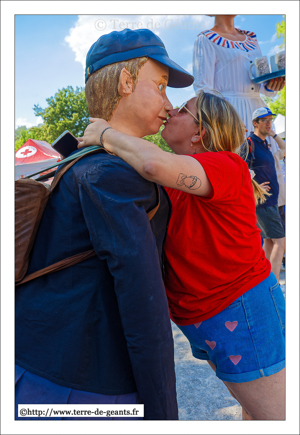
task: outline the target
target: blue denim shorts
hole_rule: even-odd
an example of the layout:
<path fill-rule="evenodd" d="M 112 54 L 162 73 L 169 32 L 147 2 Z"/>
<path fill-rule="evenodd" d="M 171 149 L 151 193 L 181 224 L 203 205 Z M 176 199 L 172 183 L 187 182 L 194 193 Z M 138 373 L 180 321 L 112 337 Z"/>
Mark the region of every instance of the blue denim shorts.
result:
<path fill-rule="evenodd" d="M 209 319 L 192 325 L 184 326 L 177 325 L 189 340 L 194 357 L 203 360 L 209 360 L 216 366 L 216 374 L 221 380 L 236 383 L 248 382 L 262 377 L 271 375 L 280 371 L 285 367 L 285 300 L 280 287 L 272 271 L 269 277 L 237 299 L 220 313 Z"/>
<path fill-rule="evenodd" d="M 285 232 L 284 228 L 282 224 L 281 218 L 277 204 L 273 206 L 262 207 L 256 209 L 257 221 L 257 225 L 261 232 L 261 237 L 265 239 L 277 239 L 285 237 Z"/>

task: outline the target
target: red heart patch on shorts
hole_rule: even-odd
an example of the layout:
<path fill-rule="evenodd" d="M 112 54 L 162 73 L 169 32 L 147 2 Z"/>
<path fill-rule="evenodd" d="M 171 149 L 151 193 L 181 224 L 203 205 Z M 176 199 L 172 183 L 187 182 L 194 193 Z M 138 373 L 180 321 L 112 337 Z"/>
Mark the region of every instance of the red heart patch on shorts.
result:
<path fill-rule="evenodd" d="M 194 325 L 196 328 L 200 328 L 198 327 L 203 323 L 201 322 L 197 322 L 199 323 L 195 323 Z"/>
<path fill-rule="evenodd" d="M 228 321 L 226 322 L 225 323 L 225 327 L 232 332 L 236 327 L 238 324 L 238 322 L 237 321 L 233 321 L 233 322 Z"/>
<path fill-rule="evenodd" d="M 212 350 L 215 348 L 216 344 L 216 342 L 212 341 L 205 340 L 205 342 L 211 349 Z"/>
<path fill-rule="evenodd" d="M 234 365 L 237 365 L 240 361 L 242 357 L 241 355 L 231 355 L 230 357 L 229 355 L 229 358 L 232 362 Z"/>

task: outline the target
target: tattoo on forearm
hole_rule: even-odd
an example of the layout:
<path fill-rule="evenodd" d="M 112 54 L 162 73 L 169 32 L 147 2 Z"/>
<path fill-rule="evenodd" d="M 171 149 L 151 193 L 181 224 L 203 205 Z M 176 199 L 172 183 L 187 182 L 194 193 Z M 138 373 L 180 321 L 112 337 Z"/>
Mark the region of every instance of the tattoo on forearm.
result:
<path fill-rule="evenodd" d="M 177 180 L 176 184 L 179 186 L 184 186 L 189 189 L 192 190 L 194 190 L 200 188 L 202 183 L 200 179 L 198 177 L 194 176 L 187 176 L 186 174 L 180 173 Z"/>

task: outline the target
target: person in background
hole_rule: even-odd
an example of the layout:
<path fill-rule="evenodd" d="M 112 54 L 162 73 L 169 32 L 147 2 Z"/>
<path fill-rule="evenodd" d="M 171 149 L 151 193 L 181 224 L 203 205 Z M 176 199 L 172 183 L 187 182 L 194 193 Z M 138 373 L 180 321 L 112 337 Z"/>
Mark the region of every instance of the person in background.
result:
<path fill-rule="evenodd" d="M 271 128 L 274 115 L 266 106 L 253 111 L 253 119 L 254 133 L 251 132 L 248 139 L 252 144 L 252 152 L 248 155 L 247 160 L 250 169 L 254 171 L 255 175 L 254 179 L 259 183 L 268 183 L 268 193 L 271 194 L 263 204 L 258 204 L 256 208 L 257 218 L 257 224 L 261 231 L 261 235 L 264 241 L 263 246 L 266 256 L 271 261 L 272 271 L 279 282 L 280 269 L 285 249 L 285 234 L 278 208 L 279 186 L 277 178 L 275 159 L 271 151 L 271 147 L 266 138 L 271 135 L 277 143 L 279 148 L 277 156 L 284 156 L 285 152 L 285 143 Z"/>
<path fill-rule="evenodd" d="M 135 168 L 138 173 L 150 181 L 154 181 L 165 186 L 172 203 L 172 212 L 165 245 L 165 283 L 171 318 L 188 338 L 195 358 L 206 360 L 242 407 L 243 419 L 266 420 L 285 420 L 285 300 L 261 245 L 260 231 L 256 223 L 256 210 L 249 168 L 246 163 L 238 154 L 244 139 L 245 128 L 241 119 L 231 104 L 212 93 L 200 91 L 199 95 L 185 103 L 178 109 L 170 110 L 161 135 L 176 154 L 165 152 L 150 142 L 124 134 L 114 129 L 105 130 L 111 125 L 105 121 L 93 119 L 80 140 L 80 146 L 99 145 L 118 155 Z M 101 144 L 99 138 L 105 129 Z"/>
<path fill-rule="evenodd" d="M 97 255 L 76 265 L 36 279 L 17 288 L 15 301 L 16 417 L 18 404 L 144 404 L 144 420 L 178 420 L 175 379 L 173 338 L 162 274 L 164 241 L 170 213 L 170 201 L 164 189 L 144 179 L 130 166 L 118 157 L 104 152 L 84 157 L 65 173 L 46 206 L 37 234 L 28 271 L 32 273 L 69 256 L 94 249 Z M 167 112 L 173 108 L 166 95 L 166 86 L 183 87 L 192 85 L 193 77 L 169 58 L 163 43 L 154 33 L 147 29 L 125 30 L 101 36 L 91 47 L 86 57 L 86 96 L 89 113 L 94 116 L 103 116 L 115 127 L 137 138 L 156 133 L 166 119 Z M 150 222 L 148 215 L 159 204 L 156 214 Z M 109 419 L 123 418 L 110 415 Z M 62 417 L 70 420 L 77 417 Z"/>
<path fill-rule="evenodd" d="M 237 29 L 234 24 L 234 19 L 237 15 L 214 15 L 215 20 L 213 29 L 203 31 L 198 35 L 194 44 L 193 57 L 193 73 L 195 80 L 193 85 L 196 93 L 202 89 L 214 89 L 220 92 L 233 106 L 237 111 L 244 123 L 249 133 L 253 131 L 252 118 L 252 113 L 258 108 L 264 106 L 260 94 L 270 97 L 276 96 L 278 91 L 282 90 L 285 84 L 285 79 L 281 77 L 271 80 L 265 84 L 254 84 L 249 77 L 249 68 L 255 59 L 262 56 L 256 34 L 251 31 Z M 276 144 L 270 136 L 267 142 Z"/>
<path fill-rule="evenodd" d="M 274 134 L 273 138 L 275 139 L 276 145 L 272 141 L 271 151 L 274 157 L 277 176 L 279 186 L 278 207 L 279 212 L 281 219 L 282 224 L 285 232 L 285 205 L 286 201 L 285 182 L 285 161 L 284 163 L 286 149 L 285 145 L 285 141 L 278 136 L 272 129 L 271 131 L 271 135 Z M 285 254 L 284 254 L 281 267 L 282 270 L 285 270 Z M 280 145 L 279 147 L 278 141 L 280 141 Z"/>

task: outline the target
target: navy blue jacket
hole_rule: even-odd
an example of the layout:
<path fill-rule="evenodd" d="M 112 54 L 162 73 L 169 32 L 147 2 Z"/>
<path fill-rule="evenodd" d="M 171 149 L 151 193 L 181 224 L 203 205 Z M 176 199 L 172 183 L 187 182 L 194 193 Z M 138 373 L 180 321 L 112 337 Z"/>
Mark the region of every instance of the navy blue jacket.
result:
<path fill-rule="evenodd" d="M 276 172 L 275 161 L 271 150 L 269 150 L 267 140 L 264 141 L 252 132 L 251 131 L 250 136 L 253 143 L 253 152 L 251 158 L 250 151 L 247 159 L 247 163 L 250 168 L 254 170 L 255 174 L 254 180 L 259 184 L 267 181 L 271 182 L 269 183 L 270 188 L 269 193 L 271 193 L 270 197 L 266 196 L 267 200 L 263 204 L 259 204 L 256 208 L 261 208 L 276 205 L 278 204 L 279 186 Z"/>
<path fill-rule="evenodd" d="M 144 179 L 120 158 L 104 153 L 84 157 L 64 175 L 46 207 L 38 232 L 28 272 L 31 273 L 70 256 L 94 248 L 97 256 L 76 265 L 21 285 L 16 290 L 16 323 L 15 354 L 18 365 L 36 374 L 66 387 L 108 395 L 126 394 L 137 391 L 144 406 L 145 419 L 178 419 L 176 399 L 173 340 L 165 291 L 162 276 L 163 245 L 170 213 L 170 202 L 164 189 L 160 187 L 161 206 L 150 223 L 146 213 L 157 205 L 157 192 L 154 184 Z"/>

